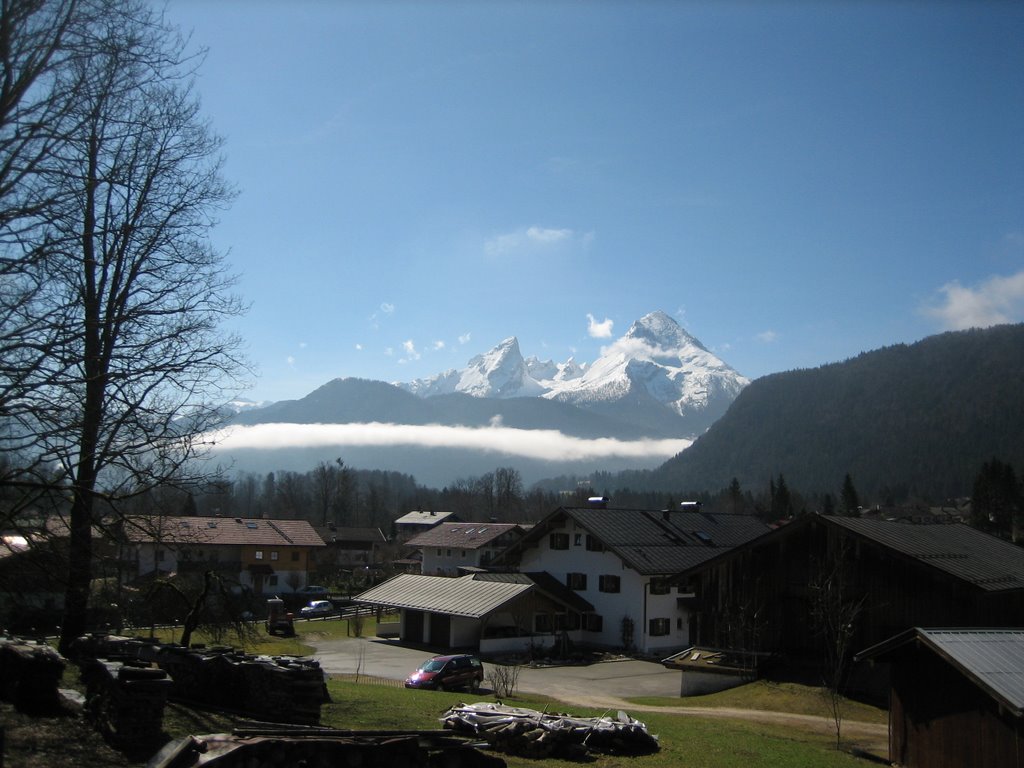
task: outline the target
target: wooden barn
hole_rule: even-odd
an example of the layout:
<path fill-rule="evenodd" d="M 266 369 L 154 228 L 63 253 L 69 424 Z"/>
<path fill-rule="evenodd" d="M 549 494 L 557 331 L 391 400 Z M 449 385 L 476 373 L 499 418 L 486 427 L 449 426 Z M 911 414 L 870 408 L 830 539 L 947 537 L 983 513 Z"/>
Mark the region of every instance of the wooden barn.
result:
<path fill-rule="evenodd" d="M 890 762 L 911 768 L 1018 768 L 1024 764 L 1024 629 L 927 629 L 913 628 L 858 654 L 857 658 L 885 663 L 890 668 Z"/>
<path fill-rule="evenodd" d="M 681 573 L 676 579 L 692 604 L 691 638 L 696 645 L 774 653 L 792 661 L 820 658 L 820 640 L 815 633 L 815 611 L 820 609 L 820 599 L 826 587 L 846 605 L 857 607 L 849 647 L 853 650 L 867 648 L 915 626 L 987 627 L 992 626 L 1024 626 L 1024 549 L 962 524 L 923 524 L 809 514 Z"/>

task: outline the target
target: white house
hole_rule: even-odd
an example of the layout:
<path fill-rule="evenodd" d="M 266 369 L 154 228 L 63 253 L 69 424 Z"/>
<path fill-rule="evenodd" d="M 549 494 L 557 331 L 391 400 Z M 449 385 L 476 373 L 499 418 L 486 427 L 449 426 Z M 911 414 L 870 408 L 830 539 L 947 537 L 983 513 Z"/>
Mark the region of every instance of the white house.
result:
<path fill-rule="evenodd" d="M 594 610 L 580 616 L 566 615 L 564 629 L 586 644 L 616 648 L 625 648 L 653 654 L 682 649 L 690 645 L 690 596 L 685 588 L 668 584 L 671 576 L 767 532 L 769 528 L 752 516 L 708 513 L 695 506 L 670 510 L 640 510 L 611 509 L 601 505 L 586 508 L 560 507 L 526 533 L 524 537 L 496 558 L 495 565 L 508 567 L 523 573 L 548 572 L 591 604 Z M 546 630 L 551 618 L 539 614 L 534 620 L 543 624 L 534 631 Z"/>
<path fill-rule="evenodd" d="M 520 539 L 525 533 L 521 525 L 506 523 L 477 523 L 445 522 L 414 537 L 407 542 L 407 546 L 419 549 L 421 554 L 421 573 L 427 575 L 452 576 L 458 575 L 461 569 L 486 568 L 499 553 Z"/>

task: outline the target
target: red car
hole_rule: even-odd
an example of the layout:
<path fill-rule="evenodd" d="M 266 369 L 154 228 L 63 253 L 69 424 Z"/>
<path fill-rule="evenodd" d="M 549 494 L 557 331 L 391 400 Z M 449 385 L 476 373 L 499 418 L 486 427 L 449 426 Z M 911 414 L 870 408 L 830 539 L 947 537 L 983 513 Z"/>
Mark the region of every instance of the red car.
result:
<path fill-rule="evenodd" d="M 436 690 L 447 690 L 459 688 L 466 688 L 474 692 L 478 690 L 484 677 L 483 664 L 477 657 L 467 654 L 437 656 L 426 660 L 405 682 L 405 687 Z"/>

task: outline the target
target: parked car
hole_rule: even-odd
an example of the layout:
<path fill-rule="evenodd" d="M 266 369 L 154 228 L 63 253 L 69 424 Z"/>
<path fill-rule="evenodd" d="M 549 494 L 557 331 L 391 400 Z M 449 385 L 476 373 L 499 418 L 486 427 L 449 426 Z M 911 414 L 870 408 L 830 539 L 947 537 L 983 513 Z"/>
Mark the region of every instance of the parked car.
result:
<path fill-rule="evenodd" d="M 439 690 L 447 690 L 459 688 L 466 688 L 474 692 L 478 690 L 484 677 L 483 665 L 478 657 L 467 654 L 435 656 L 427 660 L 411 675 L 405 681 L 405 688 L 414 688 Z"/>
<path fill-rule="evenodd" d="M 328 600 L 314 600 L 300 610 L 300 617 L 305 618 L 311 618 L 325 616 L 329 615 L 335 612 L 335 606 Z"/>
<path fill-rule="evenodd" d="M 325 596 L 331 592 L 326 586 L 316 585 L 306 585 L 295 591 L 295 595 L 306 596 Z"/>

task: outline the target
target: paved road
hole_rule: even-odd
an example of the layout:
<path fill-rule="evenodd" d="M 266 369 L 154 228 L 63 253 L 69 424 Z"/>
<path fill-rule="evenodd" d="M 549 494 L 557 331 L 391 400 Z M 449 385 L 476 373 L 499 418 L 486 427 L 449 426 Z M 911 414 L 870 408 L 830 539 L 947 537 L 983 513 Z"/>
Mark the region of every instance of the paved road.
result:
<path fill-rule="evenodd" d="M 633 660 L 616 660 L 589 665 L 521 669 L 518 684 L 519 690 L 544 694 L 569 701 L 594 700 L 602 697 L 617 699 L 647 696 L 679 696 L 680 672 L 665 669 L 658 663 Z M 403 645 L 396 641 L 373 637 L 323 641 L 317 643 L 315 656 L 329 675 L 360 674 L 402 681 L 425 659 L 434 654 L 430 651 Z"/>

